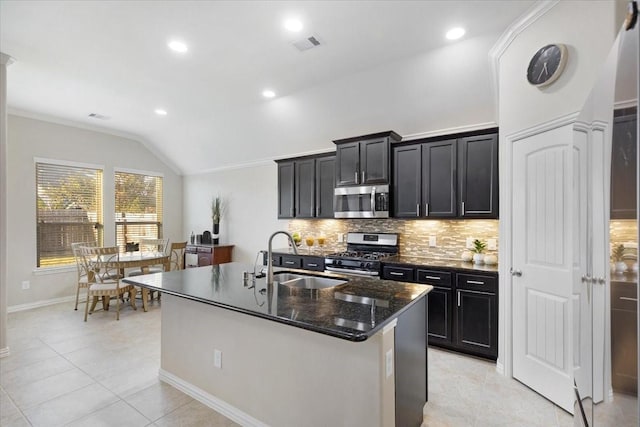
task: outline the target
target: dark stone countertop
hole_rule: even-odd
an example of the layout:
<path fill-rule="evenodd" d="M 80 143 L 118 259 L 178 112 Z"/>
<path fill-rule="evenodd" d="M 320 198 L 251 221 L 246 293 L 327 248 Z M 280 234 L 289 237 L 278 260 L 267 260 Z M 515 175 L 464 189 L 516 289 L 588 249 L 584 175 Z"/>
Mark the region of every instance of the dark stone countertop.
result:
<path fill-rule="evenodd" d="M 614 282 L 622 284 L 627 284 L 638 285 L 638 275 L 628 271 L 622 274 L 616 273 L 612 271 L 610 278 L 611 282 Z"/>
<path fill-rule="evenodd" d="M 385 258 L 382 262 L 383 264 L 394 265 L 407 265 L 418 266 L 426 268 L 433 268 L 452 269 L 465 272 L 478 273 L 498 273 L 498 265 L 475 264 L 471 262 L 464 262 L 460 260 L 441 259 L 416 257 L 398 255 L 389 258 Z"/>
<path fill-rule="evenodd" d="M 415 303 L 421 301 L 432 288 L 431 286 L 361 277 L 275 268 L 277 281 L 277 272 L 289 271 L 299 274 L 338 278 L 347 282 L 332 288 L 314 290 L 275 284 L 272 299 L 268 298 L 266 291 L 259 292 L 267 287 L 265 278 L 257 279 L 255 287 L 244 286 L 242 278 L 244 271 L 253 271 L 253 266 L 235 262 L 214 266 L 210 266 L 125 278 L 124 282 L 246 314 L 352 341 L 363 341 L 375 334 Z M 344 300 L 360 300 L 364 298 L 376 300 L 375 311 L 367 300 L 360 302 L 348 302 Z"/>

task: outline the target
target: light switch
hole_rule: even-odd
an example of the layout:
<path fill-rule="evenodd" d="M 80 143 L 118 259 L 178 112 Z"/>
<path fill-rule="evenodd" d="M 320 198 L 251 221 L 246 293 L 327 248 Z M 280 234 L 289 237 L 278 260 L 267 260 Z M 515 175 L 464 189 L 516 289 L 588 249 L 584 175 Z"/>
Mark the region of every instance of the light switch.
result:
<path fill-rule="evenodd" d="M 437 246 L 436 241 L 436 236 L 432 236 L 434 235 L 430 236 L 429 237 L 429 246 L 431 247 L 435 247 Z"/>
<path fill-rule="evenodd" d="M 495 239 L 488 239 L 488 249 L 491 250 L 496 250 L 497 248 L 497 240 Z"/>

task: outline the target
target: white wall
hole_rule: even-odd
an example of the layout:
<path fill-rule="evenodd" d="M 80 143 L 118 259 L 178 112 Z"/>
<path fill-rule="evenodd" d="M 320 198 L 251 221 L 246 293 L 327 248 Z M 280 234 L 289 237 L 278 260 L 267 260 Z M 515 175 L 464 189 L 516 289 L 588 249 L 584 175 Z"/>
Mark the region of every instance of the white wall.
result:
<path fill-rule="evenodd" d="M 269 237 L 275 230 L 287 230 L 287 221 L 277 219 L 277 167 L 275 162 L 264 162 L 253 166 L 203 174 L 184 176 L 184 225 L 185 237 L 193 231 L 196 235 L 212 229 L 211 212 L 211 199 L 219 194 L 225 200 L 226 210 L 220 225 L 220 244 L 234 244 L 233 260 L 252 264 L 256 258 L 257 250 L 266 250 Z M 286 240 L 279 235 L 273 246 L 280 248 L 286 245 Z"/>
<path fill-rule="evenodd" d="M 139 142 L 109 134 L 9 114 L 8 123 L 8 232 L 6 238 L 9 243 L 8 264 L 8 306 L 15 306 L 75 295 L 75 265 L 71 271 L 43 274 L 43 269 L 36 272 L 36 225 L 35 168 L 34 157 L 104 165 L 103 185 L 104 209 L 104 244 L 115 244 L 114 205 L 114 168 L 118 167 L 163 173 L 164 205 L 164 236 L 174 241 L 185 238 L 182 229 L 182 177 L 171 170 Z M 22 290 L 21 282 L 30 280 L 30 289 Z"/>
<path fill-rule="evenodd" d="M 502 54 L 499 66 L 499 115 L 500 139 L 499 143 L 500 161 L 500 277 L 499 352 L 498 363 L 510 373 L 510 361 L 508 357 L 510 330 L 510 300 L 511 222 L 511 183 L 509 179 L 509 166 L 507 138 L 511 135 L 532 127 L 581 110 L 603 66 L 621 24 L 619 10 L 623 3 L 610 1 L 561 1 L 521 32 Z M 568 46 L 569 58 L 564 74 L 550 86 L 540 89 L 530 85 L 526 79 L 526 71 L 530 59 L 539 48 L 549 43 L 562 43 Z"/>

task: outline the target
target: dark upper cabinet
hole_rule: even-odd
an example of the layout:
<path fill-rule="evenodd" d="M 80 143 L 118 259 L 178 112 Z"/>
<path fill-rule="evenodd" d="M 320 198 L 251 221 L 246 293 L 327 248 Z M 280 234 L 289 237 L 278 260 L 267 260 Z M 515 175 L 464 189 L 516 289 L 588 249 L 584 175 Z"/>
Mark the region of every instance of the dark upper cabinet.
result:
<path fill-rule="evenodd" d="M 313 218 L 315 215 L 315 188 L 315 159 L 295 161 L 295 218 Z"/>
<path fill-rule="evenodd" d="M 278 219 L 294 218 L 294 192 L 295 170 L 295 165 L 293 161 L 287 161 L 285 162 L 279 162 L 277 166 L 278 172 Z"/>
<path fill-rule="evenodd" d="M 316 158 L 316 168 L 315 172 L 316 192 L 315 191 L 316 198 L 316 218 L 334 218 L 334 204 L 335 170 L 336 157 L 334 156 Z"/>
<path fill-rule="evenodd" d="M 335 140 L 336 146 L 336 186 L 368 185 L 375 184 L 389 184 L 390 172 L 390 145 L 392 141 L 400 141 L 400 136 L 392 131 L 339 140 Z"/>
<path fill-rule="evenodd" d="M 636 193 L 637 147 L 636 143 L 637 135 L 637 125 L 635 109 L 622 110 L 624 115 L 617 115 L 614 119 L 612 134 L 611 194 L 611 219 L 633 219 L 637 218 L 636 205 Z"/>
<path fill-rule="evenodd" d="M 421 204 L 421 145 L 411 145 L 407 146 L 397 146 L 393 148 L 394 170 L 393 188 L 394 214 L 395 217 L 415 217 L 419 216 L 419 208 Z"/>
<path fill-rule="evenodd" d="M 353 143 L 348 143 L 337 145 L 336 154 L 336 186 L 342 186 L 355 185 L 359 183 L 359 174 L 360 144 L 357 142 Z"/>
<path fill-rule="evenodd" d="M 424 216 L 429 217 L 455 217 L 457 213 L 457 194 L 456 190 L 457 176 L 457 158 L 456 154 L 457 148 L 456 140 L 448 140 L 446 141 L 434 142 L 422 145 L 422 184 Z"/>
<path fill-rule="evenodd" d="M 458 170 L 459 174 L 458 187 L 460 195 L 460 207 L 459 216 L 466 218 L 498 218 L 498 139 L 496 134 L 489 134 L 458 139 Z"/>
<path fill-rule="evenodd" d="M 280 160 L 278 162 L 278 219 L 299 218 L 333 218 L 333 202 L 335 171 L 335 155 L 324 156 L 319 156 Z"/>
<path fill-rule="evenodd" d="M 457 163 L 456 150 L 456 139 L 444 141 L 393 147 L 393 183 L 394 217 L 455 217 L 457 212 L 456 185 L 456 175 Z"/>

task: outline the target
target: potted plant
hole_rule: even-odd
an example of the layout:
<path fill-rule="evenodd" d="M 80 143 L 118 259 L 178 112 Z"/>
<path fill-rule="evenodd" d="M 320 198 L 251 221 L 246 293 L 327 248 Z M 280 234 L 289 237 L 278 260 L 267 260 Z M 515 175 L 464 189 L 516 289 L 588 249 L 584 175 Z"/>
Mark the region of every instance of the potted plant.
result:
<path fill-rule="evenodd" d="M 482 264 L 484 261 L 484 256 L 483 254 L 486 249 L 486 243 L 476 238 L 473 242 L 473 247 L 472 252 L 474 253 L 473 258 L 473 262 L 476 264 Z"/>
<path fill-rule="evenodd" d="M 220 222 L 225 210 L 225 206 L 224 202 L 218 194 L 212 201 L 211 206 L 213 229 L 213 244 L 219 244 L 219 226 Z"/>
<path fill-rule="evenodd" d="M 624 245 L 621 244 L 614 247 L 612 253 L 612 259 L 614 263 L 614 269 L 617 274 L 622 274 L 627 268 L 626 264 L 623 260 L 624 250 L 625 250 Z"/>

